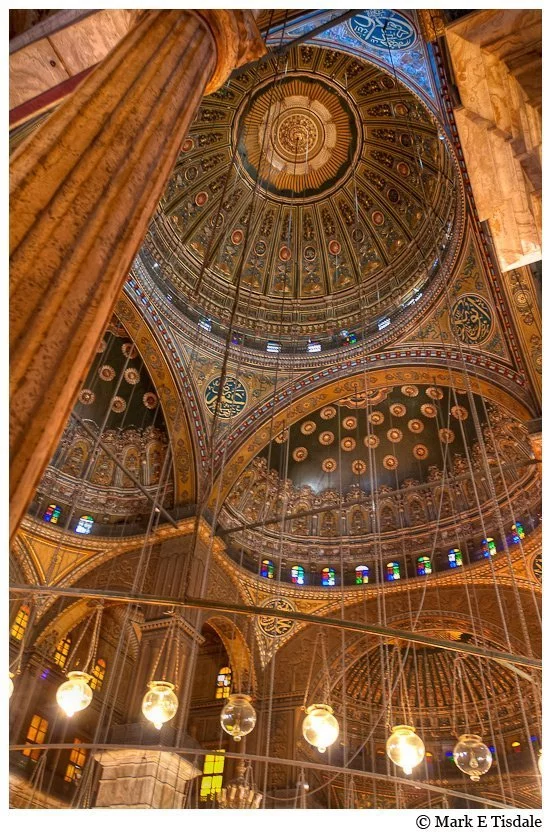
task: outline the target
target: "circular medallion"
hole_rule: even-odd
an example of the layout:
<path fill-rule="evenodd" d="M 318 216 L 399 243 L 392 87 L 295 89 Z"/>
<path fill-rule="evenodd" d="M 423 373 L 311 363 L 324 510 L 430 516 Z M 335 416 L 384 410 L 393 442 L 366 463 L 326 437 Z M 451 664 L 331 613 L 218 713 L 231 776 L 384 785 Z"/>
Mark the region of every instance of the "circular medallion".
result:
<path fill-rule="evenodd" d="M 373 411 L 368 417 L 369 422 L 374 425 L 379 425 L 383 424 L 385 418 L 383 413 L 379 411 Z"/>
<path fill-rule="evenodd" d="M 195 204 L 199 207 L 203 207 L 201 206 L 205 205 L 208 200 L 208 195 L 206 192 L 202 191 L 197 194 L 195 198 Z"/>
<path fill-rule="evenodd" d="M 420 409 L 423 415 L 429 418 L 435 418 L 438 412 L 436 406 L 432 404 L 423 404 Z"/>
<path fill-rule="evenodd" d="M 337 411 L 336 411 L 335 407 L 331 406 L 327 406 L 322 408 L 320 412 L 321 419 L 327 420 L 331 419 L 335 417 Z"/>
<path fill-rule="evenodd" d="M 82 389 L 79 394 L 78 399 L 81 404 L 87 405 L 91 405 L 95 400 L 95 394 L 92 390 L 88 389 Z"/>
<path fill-rule="evenodd" d="M 396 103 L 394 108 L 396 115 L 400 117 L 404 117 L 408 115 L 409 111 L 408 107 L 402 102 L 397 102 L 399 103 Z"/>
<path fill-rule="evenodd" d="M 276 638 L 287 634 L 292 631 L 295 626 L 296 622 L 291 619 L 279 618 L 275 618 L 272 616 L 258 616 L 258 626 L 261 632 L 269 638 Z M 284 611 L 295 611 L 295 607 L 291 602 L 286 599 L 270 599 L 262 604 L 263 607 L 270 610 Z"/>
<path fill-rule="evenodd" d="M 350 29 L 357 38 L 373 47 L 383 50 L 406 50 L 411 48 L 417 39 L 416 29 L 410 19 L 399 12 L 387 9 L 370 9 L 364 10 L 353 16 L 349 23 Z"/>
<path fill-rule="evenodd" d="M 408 422 L 408 428 L 411 432 L 416 434 L 421 433 L 424 429 L 424 425 L 422 421 L 418 419 L 413 419 Z"/>
<path fill-rule="evenodd" d="M 123 398 L 119 396 L 115 396 L 112 400 L 111 405 L 111 410 L 116 413 L 122 413 L 126 408 L 126 402 Z"/>
<path fill-rule="evenodd" d="M 289 436 L 289 429 L 287 428 L 278 433 L 274 438 L 274 441 L 278 444 L 282 444 L 286 442 Z"/>
<path fill-rule="evenodd" d="M 149 392 L 144 394 L 143 398 L 143 402 L 146 408 L 151 410 L 157 406 L 158 400 L 157 395 L 151 392 Z"/>
<path fill-rule="evenodd" d="M 403 146 L 407 148 L 411 147 L 413 143 L 413 140 L 409 133 L 405 133 L 407 134 L 402 134 L 400 137 L 400 141 L 402 145 Z"/>
<path fill-rule="evenodd" d="M 398 191 L 394 188 L 390 188 L 387 192 L 387 195 L 390 202 L 395 204 L 399 202 L 400 196 Z"/>
<path fill-rule="evenodd" d="M 455 418 L 463 421 L 468 419 L 468 412 L 466 408 L 460 405 L 456 405 L 451 408 L 451 415 Z"/>
<path fill-rule="evenodd" d="M 127 383 L 134 385 L 140 382 L 140 375 L 137 369 L 131 367 L 124 370 L 124 377 Z"/>
<path fill-rule="evenodd" d="M 435 400 L 441 400 L 443 397 L 443 391 L 438 387 L 430 387 L 426 389 L 426 395 L 431 398 Z"/>
<path fill-rule="evenodd" d="M 405 395 L 409 397 L 416 397 L 419 392 L 418 387 L 414 385 L 406 385 L 401 387 L 401 392 Z"/>
<path fill-rule="evenodd" d="M 374 448 L 378 447 L 380 443 L 380 438 L 373 434 L 364 437 L 364 445 L 369 448 Z"/>
<path fill-rule="evenodd" d="M 416 459 L 421 460 L 425 460 L 428 456 L 428 449 L 425 445 L 421 444 L 416 444 L 413 449 L 413 455 Z"/>
<path fill-rule="evenodd" d="M 342 421 L 342 425 L 345 430 L 352 430 L 356 429 L 357 425 L 357 418 L 353 416 L 346 416 Z"/>
<path fill-rule="evenodd" d="M 312 261 L 316 258 L 316 249 L 312 246 L 307 246 L 304 250 L 304 257 L 307 261 L 311 262 Z"/>
<path fill-rule="evenodd" d="M 266 253 L 267 247 L 264 241 L 260 241 L 255 244 L 254 250 L 256 254 L 261 257 L 262 256 Z"/>
<path fill-rule="evenodd" d="M 288 246 L 283 245 L 280 249 L 279 252 L 279 256 L 280 260 L 286 262 L 290 260 L 292 255 L 291 251 Z"/>
<path fill-rule="evenodd" d="M 323 471 L 327 473 L 333 473 L 337 468 L 337 462 L 332 458 L 328 458 L 323 461 L 321 466 Z"/>
<path fill-rule="evenodd" d="M 347 452 L 354 450 L 356 446 L 356 440 L 352 437 L 346 437 L 341 440 L 341 449 Z"/>
<path fill-rule="evenodd" d="M 400 442 L 403 437 L 403 433 L 400 429 L 396 428 L 392 428 L 387 431 L 387 437 L 390 442 L 395 443 Z"/>
<path fill-rule="evenodd" d="M 352 470 L 354 474 L 358 475 L 362 475 L 366 473 L 367 467 L 365 461 L 359 459 L 352 461 Z"/>
<path fill-rule="evenodd" d="M 207 385 L 204 396 L 206 406 L 210 413 L 214 415 L 217 411 L 219 417 L 223 419 L 229 419 L 239 413 L 245 408 L 247 401 L 247 393 L 245 388 L 240 380 L 232 376 L 226 376 L 223 385 L 221 393 L 219 394 L 220 389 L 221 377 L 219 376 L 212 379 Z"/>
<path fill-rule="evenodd" d="M 372 214 L 372 219 L 373 223 L 377 226 L 379 226 L 383 225 L 384 221 L 384 214 L 380 211 L 374 211 Z"/>
<path fill-rule="evenodd" d="M 331 240 L 328 247 L 329 249 L 330 254 L 335 255 L 335 256 L 341 253 L 341 244 L 336 240 Z"/>
<path fill-rule="evenodd" d="M 385 455 L 383 459 L 383 466 L 388 470 L 395 470 L 398 466 L 398 462 L 397 458 L 393 455 Z"/>
<path fill-rule="evenodd" d="M 190 166 L 185 172 L 185 178 L 189 181 L 193 181 L 197 176 L 198 171 L 196 167 L 194 166 Z"/>
<path fill-rule="evenodd" d="M 182 146 L 182 151 L 184 152 L 188 152 L 193 149 L 194 145 L 194 141 L 190 138 L 186 138 L 183 143 Z"/>
<path fill-rule="evenodd" d="M 364 232 L 362 228 L 357 227 L 353 229 L 352 234 L 352 238 L 355 242 L 359 243 L 363 242 L 365 236 Z"/>
<path fill-rule="evenodd" d="M 410 172 L 410 168 L 408 164 L 404 162 L 399 162 L 397 165 L 397 172 L 401 175 L 399 176 L 405 177 L 409 176 Z"/>
<path fill-rule="evenodd" d="M 390 411 L 393 416 L 398 417 L 403 417 L 406 413 L 406 406 L 401 403 L 395 403 L 390 406 Z"/>
<path fill-rule="evenodd" d="M 493 316 L 488 302 L 481 296 L 473 293 L 461 296 L 454 304 L 451 311 L 451 326 L 461 342 L 470 345 L 475 344 L 480 345 L 487 341 L 491 334 L 493 326 Z"/>
<path fill-rule="evenodd" d="M 329 431 L 325 431 L 320 433 L 318 438 L 320 443 L 325 446 L 332 444 L 334 441 L 334 436 L 333 432 Z"/>
<path fill-rule="evenodd" d="M 292 455 L 293 459 L 297 462 L 301 462 L 305 460 L 308 455 L 308 450 L 304 447 L 299 447 L 294 449 Z"/>
<path fill-rule="evenodd" d="M 231 236 L 231 240 L 234 245 L 239 245 L 243 240 L 243 236 L 244 238 L 243 232 L 239 229 L 237 229 L 232 232 Z"/>
<path fill-rule="evenodd" d="M 309 435 L 313 433 L 316 429 L 316 423 L 311 420 L 303 422 L 300 428 L 302 435 Z"/>
<path fill-rule="evenodd" d="M 135 359 L 138 355 L 138 351 L 136 347 L 133 343 L 126 343 L 122 345 L 121 350 L 124 356 L 129 359 Z"/>
<path fill-rule="evenodd" d="M 455 435 L 453 430 L 446 428 L 441 428 L 439 431 L 439 436 L 441 441 L 446 444 L 452 443 L 455 439 Z"/>
<path fill-rule="evenodd" d="M 115 377 L 116 373 L 113 367 L 109 365 L 103 365 L 100 369 L 98 374 L 101 379 L 108 382 L 112 381 Z"/>

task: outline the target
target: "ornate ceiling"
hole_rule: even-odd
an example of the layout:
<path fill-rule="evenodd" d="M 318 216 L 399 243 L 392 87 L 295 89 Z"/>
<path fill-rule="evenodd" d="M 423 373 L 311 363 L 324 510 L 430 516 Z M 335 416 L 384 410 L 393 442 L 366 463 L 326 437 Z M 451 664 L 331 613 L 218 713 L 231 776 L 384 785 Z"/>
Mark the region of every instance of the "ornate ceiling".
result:
<path fill-rule="evenodd" d="M 187 139 L 146 242 L 145 262 L 167 295 L 193 315 L 205 314 L 221 326 L 229 321 L 235 289 L 240 291 L 233 325 L 242 335 L 275 337 L 283 342 L 310 337 L 330 338 L 342 329 L 363 328 L 393 314 L 424 290 L 432 278 L 450 268 L 461 228 L 458 182 L 454 162 L 434 120 L 422 103 L 395 78 L 371 64 L 332 50 L 303 46 L 291 50 L 284 65 L 275 60 L 236 75 L 223 89 L 204 99 Z"/>

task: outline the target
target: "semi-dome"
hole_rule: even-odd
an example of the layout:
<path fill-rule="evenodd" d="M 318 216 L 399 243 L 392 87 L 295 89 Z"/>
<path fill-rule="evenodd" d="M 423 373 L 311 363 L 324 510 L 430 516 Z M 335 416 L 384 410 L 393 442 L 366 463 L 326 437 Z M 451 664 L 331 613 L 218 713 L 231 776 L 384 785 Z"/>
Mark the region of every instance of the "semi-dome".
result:
<path fill-rule="evenodd" d="M 455 255 L 455 245 L 461 226 L 455 163 L 436 121 L 419 99 L 394 77 L 368 62 L 335 51 L 309 46 L 292 48 L 283 62 L 273 59 L 257 69 L 237 72 L 224 88 L 204 99 L 186 141 L 141 255 L 143 263 L 171 300 L 194 318 L 204 315 L 212 321 L 213 333 L 222 332 L 231 318 L 235 290 L 239 290 L 233 329 L 250 344 L 271 337 L 281 341 L 284 349 L 311 337 L 338 344 L 338 332 L 355 329 L 360 337 L 383 320 L 412 312 L 406 305 L 419 300 L 439 275 L 442 279 Z"/>

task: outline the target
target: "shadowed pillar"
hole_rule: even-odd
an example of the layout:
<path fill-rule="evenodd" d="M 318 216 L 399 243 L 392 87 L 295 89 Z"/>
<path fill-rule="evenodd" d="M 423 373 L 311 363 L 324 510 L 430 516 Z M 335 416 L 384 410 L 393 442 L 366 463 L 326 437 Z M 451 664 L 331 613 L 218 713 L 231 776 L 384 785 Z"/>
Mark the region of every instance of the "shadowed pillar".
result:
<path fill-rule="evenodd" d="M 246 10 L 165 10 L 140 12 L 138 22 L 82 84 L 15 153 L 11 161 L 10 320 L 10 536 L 14 533 L 33 495 L 37 483 L 56 446 L 132 262 L 175 163 L 181 145 L 203 95 L 218 89 L 234 68 L 265 53 L 252 13 Z"/>

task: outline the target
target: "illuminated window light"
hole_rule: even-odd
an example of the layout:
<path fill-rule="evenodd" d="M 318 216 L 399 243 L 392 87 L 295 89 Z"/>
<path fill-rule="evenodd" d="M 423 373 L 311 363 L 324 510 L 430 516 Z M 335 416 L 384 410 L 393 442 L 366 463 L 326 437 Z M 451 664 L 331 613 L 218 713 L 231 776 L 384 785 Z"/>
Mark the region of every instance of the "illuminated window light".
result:
<path fill-rule="evenodd" d="M 210 319 L 202 318 L 201 318 L 198 323 L 199 327 L 208 332 L 212 331 L 212 323 Z"/>
<path fill-rule="evenodd" d="M 321 352 L 322 348 L 322 347 L 321 343 L 317 342 L 312 342 L 310 341 L 307 346 L 307 352 L 310 353 L 316 353 Z"/>
<path fill-rule="evenodd" d="M 276 342 L 268 342 L 266 346 L 266 351 L 269 353 L 279 353 L 281 350 L 281 344 L 280 344 Z"/>
<path fill-rule="evenodd" d="M 348 343 L 351 344 L 355 344 L 357 341 L 357 335 L 354 333 L 350 333 L 348 337 Z"/>
<path fill-rule="evenodd" d="M 386 318 L 378 322 L 378 330 L 380 331 L 384 329 L 389 326 L 391 322 L 390 318 Z"/>

